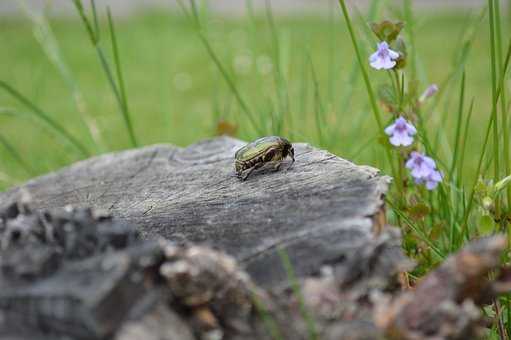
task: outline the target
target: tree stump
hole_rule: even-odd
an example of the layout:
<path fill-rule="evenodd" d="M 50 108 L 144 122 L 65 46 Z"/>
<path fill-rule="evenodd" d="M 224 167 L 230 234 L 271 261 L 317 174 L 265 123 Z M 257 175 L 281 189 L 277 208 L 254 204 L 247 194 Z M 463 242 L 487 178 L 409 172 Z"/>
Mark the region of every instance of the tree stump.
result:
<path fill-rule="evenodd" d="M 234 152 L 246 142 L 226 137 L 220 137 L 195 144 L 186 148 L 164 145 L 151 146 L 139 149 L 104 155 L 80 162 L 59 171 L 36 179 L 0 195 L 0 204 L 5 205 L 19 198 L 25 193 L 30 196 L 31 207 L 35 209 L 53 209 L 67 206 L 86 207 L 107 212 L 117 219 L 139 227 L 139 231 L 146 238 L 159 235 L 173 241 L 206 244 L 234 256 L 246 269 L 258 284 L 268 287 L 287 282 L 287 277 L 278 254 L 280 247 L 286 251 L 298 276 L 307 276 L 317 273 L 323 264 L 340 263 L 368 243 L 385 223 L 383 198 L 391 178 L 379 174 L 377 169 L 357 165 L 306 144 L 295 144 L 296 162 L 290 169 L 277 172 L 265 168 L 255 172 L 244 182 L 235 177 L 233 166 Z"/>
<path fill-rule="evenodd" d="M 244 182 L 234 176 L 232 155 L 244 142 L 229 138 L 216 138 L 184 149 L 161 145 L 96 157 L 34 180 L 0 195 L 0 340 L 204 340 L 209 339 L 246 340 L 292 339 L 365 340 L 397 339 L 404 340 L 475 339 L 485 335 L 485 321 L 479 307 L 494 301 L 499 294 L 511 292 L 511 271 L 501 266 L 501 256 L 507 241 L 503 235 L 476 241 L 451 257 L 410 290 L 401 290 L 400 274 L 412 265 L 401 252 L 399 231 L 385 224 L 383 198 L 390 180 L 374 169 L 358 166 L 305 144 L 295 144 L 296 164 L 287 171 L 274 172 L 263 168 Z M 107 211 L 113 218 L 97 213 Z"/>

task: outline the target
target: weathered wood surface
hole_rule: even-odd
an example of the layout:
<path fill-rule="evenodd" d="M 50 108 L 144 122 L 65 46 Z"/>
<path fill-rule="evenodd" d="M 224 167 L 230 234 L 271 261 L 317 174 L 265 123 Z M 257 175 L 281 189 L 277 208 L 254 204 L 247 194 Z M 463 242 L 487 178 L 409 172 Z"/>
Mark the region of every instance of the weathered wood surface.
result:
<path fill-rule="evenodd" d="M 277 172 L 263 169 L 254 173 L 245 183 L 234 176 L 233 154 L 246 143 L 226 136 L 198 143 L 186 148 L 180 148 L 168 145 L 157 145 L 129 151 L 104 155 L 80 162 L 62 170 L 33 180 L 19 187 L 0 194 L 0 206 L 5 206 L 27 193 L 30 197 L 30 205 L 36 209 L 53 209 L 72 205 L 76 207 L 89 207 L 106 211 L 116 218 L 137 226 L 144 237 L 159 235 L 178 242 L 205 243 L 232 255 L 243 264 L 256 282 L 267 286 L 287 281 L 277 253 L 277 247 L 284 247 L 289 255 L 296 271 L 301 276 L 317 273 L 322 264 L 342 261 L 365 246 L 374 236 L 374 229 L 383 223 L 383 196 L 388 189 L 389 177 L 381 176 L 375 168 L 359 166 L 306 144 L 295 144 L 296 162 L 290 170 Z"/>
<path fill-rule="evenodd" d="M 232 257 L 206 247 L 191 245 L 180 246 L 160 238 L 156 241 L 142 241 L 135 229 L 104 216 L 99 216 L 86 209 L 69 209 L 55 213 L 47 211 L 33 211 L 29 206 L 18 203 L 0 211 L 0 340 L 198 340 L 221 339 L 231 340 L 308 339 L 339 340 L 408 340 L 477 339 L 485 335 L 485 320 L 479 308 L 511 290 L 511 271 L 502 267 L 501 256 L 507 244 L 505 236 L 497 236 L 476 241 L 448 259 L 434 271 L 421 280 L 414 289 L 402 291 L 397 283 L 399 273 L 410 269 L 408 260 L 398 251 L 400 238 L 395 228 L 388 227 L 349 257 L 324 266 L 318 275 L 302 278 L 297 284 L 299 296 L 291 289 L 274 288 L 266 290 L 257 287 Z"/>

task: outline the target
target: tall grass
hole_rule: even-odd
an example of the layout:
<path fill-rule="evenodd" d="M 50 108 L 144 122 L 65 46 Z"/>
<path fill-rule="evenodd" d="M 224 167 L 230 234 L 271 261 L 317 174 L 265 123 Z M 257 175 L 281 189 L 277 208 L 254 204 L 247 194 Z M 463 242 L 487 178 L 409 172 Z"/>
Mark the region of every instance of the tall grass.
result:
<path fill-rule="evenodd" d="M 34 36 L 50 61 L 56 68 L 66 84 L 73 100 L 76 111 L 83 122 L 86 126 L 90 135 L 93 140 L 95 152 L 102 152 L 106 151 L 104 142 L 100 132 L 98 124 L 95 118 L 89 113 L 86 102 L 81 91 L 78 83 L 63 55 L 61 49 L 52 29 L 45 16 L 37 13 L 26 5 L 26 3 L 20 0 L 21 6 L 32 24 Z"/>
<path fill-rule="evenodd" d="M 82 156 L 89 156 L 90 154 L 86 147 L 74 136 L 58 122 L 40 108 L 34 103 L 6 82 L 0 80 L 0 88 L 15 99 L 29 110 L 29 112 L 37 121 L 42 123 L 65 142 L 66 142 L 71 146 Z"/>
<path fill-rule="evenodd" d="M 184 13 L 195 25 L 201 41 L 204 45 L 209 55 L 214 62 L 236 99 L 241 109 L 250 123 L 254 130 L 260 133 L 262 131 L 262 127 L 257 122 L 252 111 L 242 96 L 235 83 L 235 81 L 229 73 L 214 50 L 204 31 L 195 1 L 191 1 L 191 11 L 188 11 L 182 1 L 178 1 Z"/>
<path fill-rule="evenodd" d="M 87 16 L 81 0 L 72 0 L 86 30 L 90 40 L 95 49 L 101 65 L 116 99 L 126 127 L 132 146 L 136 147 L 138 144 L 135 134 L 130 114 L 123 76 L 120 58 L 113 19 L 109 9 L 107 9 L 107 14 L 109 31 L 113 54 L 113 61 L 115 69 L 115 74 L 107 59 L 106 54 L 101 44 L 101 34 L 95 2 L 94 0 L 90 1 L 92 12 L 92 20 Z"/>
<path fill-rule="evenodd" d="M 463 167 L 466 149 L 460 140 L 468 138 L 468 127 L 463 128 L 465 114 L 468 118 L 466 123 L 467 127 L 473 111 L 473 100 L 469 112 L 465 113 L 466 75 L 464 70 L 461 76 L 454 141 L 452 147 L 451 160 L 447 162 L 440 161 L 446 169 L 444 183 L 435 193 L 429 193 L 409 187 L 401 186 L 403 179 L 400 172 L 395 176 L 400 194 L 392 200 L 397 200 L 400 204 L 390 203 L 399 218 L 398 222 L 404 230 L 409 227 L 427 246 L 422 257 L 424 270 L 435 262 L 429 255 L 431 251 L 440 258 L 457 249 L 473 237 L 490 232 L 507 231 L 510 220 L 510 209 L 509 200 L 505 203 L 500 194 L 503 174 L 510 176 L 508 110 L 506 98 L 507 88 L 506 78 L 509 62 L 509 55 L 503 55 L 500 5 L 498 0 L 488 0 L 488 14 L 490 50 L 491 108 L 486 130 L 474 177 L 474 184 L 467 190 L 460 180 L 466 171 Z M 360 55 L 358 44 L 360 40 L 354 32 L 350 17 L 344 0 L 339 0 L 339 4 L 346 23 L 366 86 L 367 94 L 372 106 L 378 128 L 382 131 L 382 124 L 373 89 L 365 67 L 366 61 Z M 497 333 L 500 338 L 506 338 L 511 326 L 509 297 L 505 297 L 504 304 L 505 313 L 497 312 Z M 415 110 L 418 117 L 421 141 L 426 150 L 436 158 L 440 156 L 438 143 L 431 144 L 420 111 Z M 414 49 L 413 17 L 410 1 L 404 1 L 405 18 L 409 19 L 409 34 L 410 46 Z M 404 71 L 402 74 L 400 91 L 400 78 L 396 77 L 394 91 L 396 97 L 404 95 Z M 414 50 L 411 56 L 411 78 L 415 79 L 416 57 Z M 435 231 L 435 220 L 444 223 L 444 230 Z M 495 309 L 500 312 L 500 303 L 495 301 Z M 490 139 L 492 143 L 491 153 L 487 152 Z M 397 110 L 403 111 L 401 99 Z M 413 196 L 403 197 L 407 190 Z M 419 212 L 423 215 L 419 218 L 415 217 Z M 427 234 L 428 230 L 437 234 Z M 505 190 L 509 193 L 509 184 Z M 490 167 L 494 173 L 489 174 Z"/>

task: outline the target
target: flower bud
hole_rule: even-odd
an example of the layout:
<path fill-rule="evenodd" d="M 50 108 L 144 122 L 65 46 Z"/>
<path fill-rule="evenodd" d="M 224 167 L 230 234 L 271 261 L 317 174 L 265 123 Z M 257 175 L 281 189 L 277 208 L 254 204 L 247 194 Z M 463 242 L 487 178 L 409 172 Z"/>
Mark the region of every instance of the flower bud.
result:
<path fill-rule="evenodd" d="M 424 92 L 421 96 L 419 100 L 420 102 L 424 102 L 427 99 L 433 96 L 437 93 L 439 89 L 437 85 L 435 84 L 431 84 Z"/>

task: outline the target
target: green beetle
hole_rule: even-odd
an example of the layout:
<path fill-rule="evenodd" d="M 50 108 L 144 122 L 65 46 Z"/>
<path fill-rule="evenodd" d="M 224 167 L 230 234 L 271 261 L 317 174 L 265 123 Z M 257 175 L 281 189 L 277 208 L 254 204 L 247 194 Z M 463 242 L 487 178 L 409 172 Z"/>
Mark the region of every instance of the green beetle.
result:
<path fill-rule="evenodd" d="M 273 164 L 275 172 L 279 170 L 284 159 L 290 155 L 292 162 L 288 168 L 295 162 L 293 145 L 287 139 L 277 136 L 268 136 L 256 140 L 239 149 L 235 154 L 235 170 L 238 177 L 243 180 L 246 180 L 253 171 L 267 164 Z M 247 171 L 245 175 L 243 175 L 243 171 Z"/>

